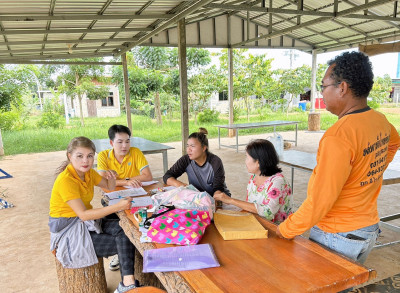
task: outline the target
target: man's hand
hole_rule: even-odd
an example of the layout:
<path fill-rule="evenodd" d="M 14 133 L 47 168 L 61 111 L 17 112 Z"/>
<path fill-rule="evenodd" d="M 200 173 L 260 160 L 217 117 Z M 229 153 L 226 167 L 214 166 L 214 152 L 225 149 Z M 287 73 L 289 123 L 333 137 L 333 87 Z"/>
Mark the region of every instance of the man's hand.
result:
<path fill-rule="evenodd" d="M 281 233 L 279 229 L 279 225 L 276 230 L 276 235 L 280 238 L 282 238 L 288 240 L 293 240 L 293 238 L 288 239 L 290 238 L 285 238 Z"/>
<path fill-rule="evenodd" d="M 130 186 L 134 188 L 138 188 L 142 187 L 142 185 L 141 181 L 138 180 L 133 178 L 128 179 L 130 180 L 126 180 L 126 182 L 125 186 Z"/>

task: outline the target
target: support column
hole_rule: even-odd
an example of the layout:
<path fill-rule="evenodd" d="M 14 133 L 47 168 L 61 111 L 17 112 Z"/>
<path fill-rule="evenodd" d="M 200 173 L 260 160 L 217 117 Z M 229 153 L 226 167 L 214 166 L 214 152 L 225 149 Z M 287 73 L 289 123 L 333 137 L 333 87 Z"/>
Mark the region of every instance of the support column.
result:
<path fill-rule="evenodd" d="M 229 44 L 228 53 L 228 89 L 229 111 L 229 124 L 234 124 L 234 113 L 233 102 L 234 98 L 233 85 L 233 48 L 229 46 L 231 46 L 231 20 L 229 15 L 228 18 L 228 46 Z M 231 137 L 235 136 L 236 132 L 237 131 L 233 129 L 229 129 L 228 132 L 228 136 Z"/>
<path fill-rule="evenodd" d="M 182 144 L 182 155 L 186 155 L 186 141 L 189 135 L 189 118 L 188 96 L 187 71 L 186 48 L 186 39 L 185 20 L 183 17 L 178 23 L 178 50 L 179 62 L 180 84 L 180 91 L 181 113 L 181 122 Z"/>
<path fill-rule="evenodd" d="M 131 131 L 131 133 L 133 133 L 132 128 L 131 114 L 130 99 L 130 95 L 129 84 L 128 75 L 127 64 L 126 53 L 124 53 L 121 55 L 121 59 L 123 67 L 124 86 L 125 96 L 125 104 L 127 119 L 127 126 Z"/>
<path fill-rule="evenodd" d="M 308 130 L 311 131 L 319 131 L 320 129 L 320 114 L 319 112 L 315 112 L 316 90 L 316 85 L 317 57 L 316 51 L 314 48 L 312 51 L 312 66 L 311 87 L 311 105 L 310 112 L 308 118 Z"/>

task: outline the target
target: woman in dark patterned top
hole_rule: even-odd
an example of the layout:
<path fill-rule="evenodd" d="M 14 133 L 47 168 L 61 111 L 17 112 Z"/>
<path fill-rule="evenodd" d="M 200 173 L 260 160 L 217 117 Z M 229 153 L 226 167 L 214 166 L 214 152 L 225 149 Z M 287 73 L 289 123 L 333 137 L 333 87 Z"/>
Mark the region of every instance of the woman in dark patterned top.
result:
<path fill-rule="evenodd" d="M 207 136 L 208 132 L 205 128 L 199 128 L 199 132 L 194 132 L 188 137 L 187 146 L 187 155 L 182 156 L 166 173 L 163 177 L 164 183 L 177 187 L 186 185 L 186 184 L 176 179 L 186 172 L 188 177 L 189 183 L 195 187 L 200 191 L 205 191 L 213 196 L 216 191 L 222 192 L 229 196 L 231 195 L 225 184 L 225 171 L 221 159 L 217 156 L 209 152 L 209 148 Z"/>

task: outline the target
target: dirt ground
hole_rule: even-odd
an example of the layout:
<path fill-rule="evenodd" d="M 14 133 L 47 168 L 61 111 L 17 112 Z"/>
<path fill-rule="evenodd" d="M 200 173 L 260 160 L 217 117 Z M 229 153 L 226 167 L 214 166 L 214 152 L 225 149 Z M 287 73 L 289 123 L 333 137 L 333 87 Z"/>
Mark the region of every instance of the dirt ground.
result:
<path fill-rule="evenodd" d="M 0 190 L 4 191 L 8 201 L 14 204 L 14 208 L 0 210 L 0 237 L 1 241 L 0 258 L 1 262 L 0 271 L 0 292 L 37 292 L 48 293 L 58 292 L 58 284 L 54 260 L 54 256 L 49 252 L 49 232 L 47 224 L 48 218 L 49 200 L 54 179 L 54 171 L 65 158 L 65 151 L 60 152 L 38 153 L 3 157 L 0 161 L 0 168 L 11 174 L 14 178 L 0 179 Z M 210 150 L 223 160 L 226 173 L 226 182 L 234 197 L 245 199 L 246 186 L 249 176 L 244 165 L 245 157 L 243 149 L 238 154 L 232 149 L 223 148 L 218 150 L 218 139 L 210 139 Z M 378 276 L 375 281 L 391 276 L 400 272 L 400 244 L 392 246 L 373 250 L 365 265 L 377 271 Z M 383 186 L 378 203 L 380 217 L 398 212 L 398 205 L 399 184 Z M 314 153 L 317 151 L 319 141 L 323 134 L 322 132 L 315 132 L 299 131 L 298 146 L 293 149 Z M 295 170 L 294 192 L 295 204 L 297 209 L 306 196 L 306 188 L 310 173 Z M 161 154 L 146 155 L 155 178 L 163 175 Z M 109 291 L 113 292 L 117 286 L 120 277 L 119 272 L 112 272 L 108 270 L 108 261 L 105 260 L 106 274 Z M 181 142 L 166 144 L 176 148 L 168 152 L 169 167 L 181 156 Z M 384 229 L 378 241 L 386 242 L 400 239 L 400 235 Z M 239 143 L 246 143 L 253 138 L 264 138 L 268 135 L 257 135 L 255 136 L 239 136 Z M 100 206 L 100 191 L 96 189 L 96 195 L 92 202 L 95 207 Z M 283 132 L 284 139 L 294 139 L 294 132 Z M 221 140 L 225 144 L 234 144 L 234 138 L 225 138 Z M 290 168 L 283 167 L 284 175 L 290 178 Z"/>

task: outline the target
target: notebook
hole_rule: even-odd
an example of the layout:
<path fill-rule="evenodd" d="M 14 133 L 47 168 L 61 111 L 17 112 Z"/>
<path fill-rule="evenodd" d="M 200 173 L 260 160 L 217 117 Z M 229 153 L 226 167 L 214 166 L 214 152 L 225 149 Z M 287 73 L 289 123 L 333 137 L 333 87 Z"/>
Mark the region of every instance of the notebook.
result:
<path fill-rule="evenodd" d="M 218 210 L 214 215 L 214 223 L 217 229 L 225 241 L 226 240 L 251 239 L 268 238 L 268 232 L 258 221 L 253 214 L 249 213 L 245 213 L 234 211 L 230 211 Z"/>
<path fill-rule="evenodd" d="M 156 249 L 146 250 L 144 251 L 143 262 L 143 272 L 158 272 L 179 271 L 183 271 L 217 267 L 221 266 L 220 265 L 216 257 L 211 244 L 197 244 L 199 245 L 184 246 L 180 246 Z"/>

